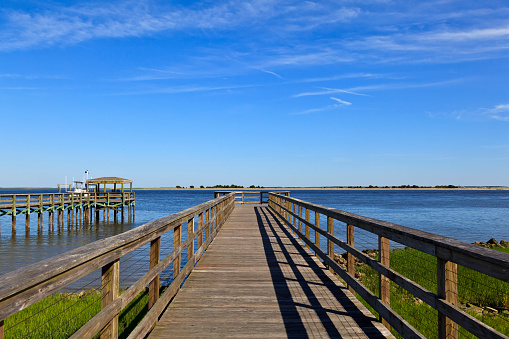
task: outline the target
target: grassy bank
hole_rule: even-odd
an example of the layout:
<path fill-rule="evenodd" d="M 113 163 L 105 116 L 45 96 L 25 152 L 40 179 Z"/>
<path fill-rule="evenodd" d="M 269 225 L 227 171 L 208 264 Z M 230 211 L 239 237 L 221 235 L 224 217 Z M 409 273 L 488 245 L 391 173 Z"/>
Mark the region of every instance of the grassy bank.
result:
<path fill-rule="evenodd" d="M 92 289 L 87 291 L 83 291 L 79 293 L 58 293 L 50 296 L 36 303 L 6 319 L 4 326 L 6 339 L 27 338 L 67 338 L 75 332 L 100 311 L 100 295 L 99 291 Z M 148 292 L 144 291 L 119 314 L 119 338 L 126 338 L 147 312 L 148 310 Z"/>
<path fill-rule="evenodd" d="M 459 266 L 458 271 L 458 293 L 460 308 L 502 333 L 509 334 L 509 284 L 475 271 Z M 437 261 L 435 257 L 410 248 L 392 250 L 390 254 L 390 262 L 391 268 L 434 293 L 437 293 Z M 427 337 L 437 337 L 438 312 L 400 287 L 391 282 L 391 307 L 413 326 Z M 366 265 L 359 262 L 356 266 L 356 274 L 365 286 L 378 295 L 378 273 Z M 460 327 L 460 337 L 467 338 L 476 338 Z M 496 247 L 492 249 L 509 253 L 509 248 Z M 372 312 L 376 314 L 361 298 L 357 296 Z M 400 337 L 397 333 L 393 331 L 396 336 Z"/>

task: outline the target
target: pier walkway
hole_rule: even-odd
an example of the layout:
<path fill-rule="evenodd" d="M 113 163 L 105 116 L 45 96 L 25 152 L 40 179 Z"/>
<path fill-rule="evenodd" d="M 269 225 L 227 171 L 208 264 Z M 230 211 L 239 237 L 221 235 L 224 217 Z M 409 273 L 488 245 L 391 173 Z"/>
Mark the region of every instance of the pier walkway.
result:
<path fill-rule="evenodd" d="M 166 311 L 148 338 L 187 337 L 285 337 L 384 338 L 393 336 L 323 265 L 309 250 L 305 249 L 266 205 L 237 205 Z"/>

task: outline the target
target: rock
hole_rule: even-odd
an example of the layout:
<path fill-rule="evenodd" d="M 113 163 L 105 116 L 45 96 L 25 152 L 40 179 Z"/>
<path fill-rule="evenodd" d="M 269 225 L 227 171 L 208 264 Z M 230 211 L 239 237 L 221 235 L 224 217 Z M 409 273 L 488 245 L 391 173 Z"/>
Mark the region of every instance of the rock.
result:
<path fill-rule="evenodd" d="M 422 305 L 424 303 L 421 299 L 417 298 L 415 298 L 414 303 L 417 305 Z"/>
<path fill-rule="evenodd" d="M 498 312 L 499 311 L 491 307 L 485 307 L 484 310 L 491 314 L 497 314 Z"/>
<path fill-rule="evenodd" d="M 488 245 L 495 246 L 499 246 L 499 244 L 497 240 L 493 238 L 491 238 L 487 243 Z"/>
<path fill-rule="evenodd" d="M 505 247 L 509 247 L 509 242 L 505 241 L 506 240 L 501 240 L 500 242 L 500 246 Z"/>
<path fill-rule="evenodd" d="M 473 245 L 480 246 L 480 243 L 478 241 L 474 241 L 476 242 L 472 243 Z"/>
<path fill-rule="evenodd" d="M 486 243 L 482 242 L 481 243 L 480 241 L 479 246 L 483 247 L 486 247 Z"/>
<path fill-rule="evenodd" d="M 472 307 L 467 307 L 465 310 L 475 313 L 475 314 L 479 315 L 483 313 L 483 309 L 479 307 L 475 306 L 470 306 Z"/>
<path fill-rule="evenodd" d="M 374 249 L 365 249 L 367 250 L 363 250 L 362 252 L 371 258 L 374 259 L 378 258 L 378 250 Z"/>
<path fill-rule="evenodd" d="M 501 311 L 501 313 L 507 316 L 509 316 L 509 310 L 505 310 Z"/>

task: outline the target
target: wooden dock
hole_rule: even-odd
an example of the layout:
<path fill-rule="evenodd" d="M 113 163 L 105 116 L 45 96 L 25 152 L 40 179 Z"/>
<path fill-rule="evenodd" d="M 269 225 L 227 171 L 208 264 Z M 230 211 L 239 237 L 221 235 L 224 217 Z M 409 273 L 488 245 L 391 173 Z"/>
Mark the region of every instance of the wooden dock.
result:
<path fill-rule="evenodd" d="M 308 250 L 304 248 L 282 223 L 276 219 L 274 213 L 265 205 L 237 205 L 203 257 L 198 263 L 177 295 L 159 321 L 149 338 L 186 337 L 278 337 L 393 338 L 390 333 Z"/>

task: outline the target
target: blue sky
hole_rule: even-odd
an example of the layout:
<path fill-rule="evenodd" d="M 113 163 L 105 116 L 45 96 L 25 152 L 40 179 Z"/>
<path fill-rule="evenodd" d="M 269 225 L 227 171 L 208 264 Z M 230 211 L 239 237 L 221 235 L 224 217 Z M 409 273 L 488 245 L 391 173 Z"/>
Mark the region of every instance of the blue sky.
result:
<path fill-rule="evenodd" d="M 80 178 L 87 168 L 92 176 L 118 176 L 133 179 L 135 186 L 144 187 L 228 184 L 276 186 L 386 185 L 416 184 L 509 185 L 509 4 L 505 1 L 434 0 L 426 1 L 287 1 L 283 0 L 237 1 L 32 1 L 2 0 L 0 7 L 0 105 L 2 152 L 0 171 L 0 187 L 25 186 L 54 186 L 73 176 Z"/>

